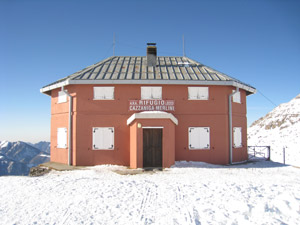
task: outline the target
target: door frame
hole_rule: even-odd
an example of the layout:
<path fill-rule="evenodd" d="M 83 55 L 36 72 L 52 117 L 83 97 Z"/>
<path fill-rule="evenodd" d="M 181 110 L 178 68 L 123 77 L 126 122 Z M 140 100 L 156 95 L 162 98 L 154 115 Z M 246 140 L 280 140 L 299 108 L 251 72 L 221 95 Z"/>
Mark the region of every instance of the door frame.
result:
<path fill-rule="evenodd" d="M 157 167 L 160 168 L 164 167 L 163 166 L 163 135 L 164 127 L 162 126 L 143 126 L 142 129 L 144 132 L 144 129 L 160 129 L 162 130 L 161 137 L 161 167 Z M 143 165 L 144 163 L 144 145 L 143 147 L 143 151 L 142 149 L 143 155 Z M 144 168 L 145 168 L 144 164 L 143 167 Z M 155 168 L 154 165 L 153 168 Z M 143 138 L 142 139 L 143 141 Z"/>

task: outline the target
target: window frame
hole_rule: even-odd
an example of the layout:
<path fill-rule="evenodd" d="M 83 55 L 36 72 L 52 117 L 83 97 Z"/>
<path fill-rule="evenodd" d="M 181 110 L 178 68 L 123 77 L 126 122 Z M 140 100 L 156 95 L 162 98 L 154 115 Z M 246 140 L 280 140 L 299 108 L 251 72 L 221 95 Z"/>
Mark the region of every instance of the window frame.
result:
<path fill-rule="evenodd" d="M 114 127 L 93 127 L 92 130 L 92 150 L 114 150 L 115 144 L 114 145 L 115 141 L 114 135 L 115 137 L 115 131 Z M 102 131 L 106 129 L 111 131 L 112 136 L 110 137 L 111 141 L 111 147 L 104 147 L 105 143 L 103 143 L 98 146 L 96 146 L 97 143 L 97 145 L 99 144 L 99 140 L 96 141 L 96 138 L 99 138 L 96 135 L 96 131 L 98 130 L 104 132 Z M 102 137 L 103 140 L 107 140 L 107 138 L 106 137 Z"/>
<path fill-rule="evenodd" d="M 94 86 L 93 89 L 93 100 L 115 100 L 115 87 L 113 86 Z M 105 92 L 105 88 L 107 90 L 112 90 L 112 97 L 109 96 L 111 95 L 106 95 L 110 97 L 108 98 L 106 98 Z M 100 90 L 104 91 L 104 93 L 101 93 L 101 96 L 99 93 Z M 98 95 L 97 93 L 98 91 Z"/>
<path fill-rule="evenodd" d="M 211 147 L 210 142 L 211 137 L 210 136 L 210 127 L 189 127 L 188 130 L 188 146 L 189 150 L 210 150 Z M 192 139 L 195 135 L 192 136 L 192 130 L 197 131 L 198 129 L 199 141 L 199 146 L 192 147 L 192 145 L 194 142 Z M 204 134 L 204 132 L 206 132 L 205 134 L 209 136 L 206 137 L 202 137 L 200 136 Z M 205 145 L 207 145 L 207 147 L 201 147 Z M 203 138 L 203 141 L 200 140 Z M 201 143 L 203 142 L 204 144 Z M 207 133 L 209 134 L 206 134 Z"/>
<path fill-rule="evenodd" d="M 188 89 L 188 100 L 209 100 L 209 87 L 192 86 L 189 86 Z M 191 91 L 196 89 L 198 89 L 197 98 L 195 98 L 191 97 L 190 91 L 191 92 L 193 92 Z M 207 96 L 202 97 L 201 95 L 200 97 L 200 92 L 203 92 L 204 89 L 206 91 L 204 91 L 206 95 Z M 202 91 L 200 91 L 201 89 Z"/>
<path fill-rule="evenodd" d="M 141 86 L 141 100 L 162 100 L 162 86 Z M 159 97 L 159 98 L 147 98 L 143 97 L 146 95 L 144 93 L 143 95 L 143 90 L 146 90 L 147 89 L 149 90 L 150 88 L 151 97 L 153 96 L 154 89 L 159 89 L 160 96 Z"/>

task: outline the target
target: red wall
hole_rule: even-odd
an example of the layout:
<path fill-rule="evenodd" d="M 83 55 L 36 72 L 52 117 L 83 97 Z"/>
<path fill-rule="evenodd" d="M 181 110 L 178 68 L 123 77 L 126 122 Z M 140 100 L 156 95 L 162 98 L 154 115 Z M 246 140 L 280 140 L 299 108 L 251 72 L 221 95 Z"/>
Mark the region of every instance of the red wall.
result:
<path fill-rule="evenodd" d="M 74 165 L 83 165 L 116 164 L 129 166 L 134 157 L 130 156 L 132 136 L 130 138 L 130 129 L 135 129 L 127 126 L 127 120 L 135 111 L 129 111 L 129 104 L 128 100 L 139 100 L 141 97 L 141 86 L 147 85 L 118 85 L 103 85 L 104 86 L 115 86 L 115 100 L 93 100 L 93 87 L 102 85 L 71 85 L 65 87 L 73 97 L 73 137 L 72 135 L 73 151 L 72 160 Z M 188 85 L 148 85 L 151 86 L 162 86 L 162 99 L 167 100 L 175 100 L 175 111 L 171 112 L 178 120 L 178 126 L 175 127 L 175 160 L 201 161 L 218 164 L 229 164 L 228 103 L 228 96 L 236 88 L 227 86 L 209 86 L 209 100 L 188 100 Z M 56 149 L 57 137 L 57 127 L 68 127 L 68 102 L 57 104 L 57 96 L 60 89 L 52 90 L 51 111 L 51 161 L 65 163 L 67 163 L 68 149 Z M 241 90 L 241 104 L 237 103 L 232 103 L 233 109 L 233 127 L 242 127 L 243 148 L 233 149 L 233 161 L 242 161 L 247 159 L 247 134 L 246 105 L 246 94 L 244 90 Z M 92 150 L 92 127 L 115 127 L 115 145 L 114 150 Z M 193 126 L 210 127 L 210 150 L 188 150 L 188 127 L 195 127 Z"/>

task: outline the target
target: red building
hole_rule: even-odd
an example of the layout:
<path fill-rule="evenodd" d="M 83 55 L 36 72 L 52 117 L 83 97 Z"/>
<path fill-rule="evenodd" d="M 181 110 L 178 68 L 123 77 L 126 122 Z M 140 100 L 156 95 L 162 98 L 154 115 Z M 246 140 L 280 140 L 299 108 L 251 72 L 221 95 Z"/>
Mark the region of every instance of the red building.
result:
<path fill-rule="evenodd" d="M 41 92 L 51 96 L 51 161 L 81 166 L 105 164 L 115 164 L 128 166 L 132 168 L 155 167 L 170 167 L 176 161 L 184 160 L 191 161 L 200 161 L 217 164 L 228 164 L 247 160 L 247 135 L 246 96 L 256 92 L 255 88 L 240 81 L 186 57 L 166 57 L 156 56 L 156 45 L 149 45 L 147 49 L 147 56 L 113 56 L 42 88 Z"/>

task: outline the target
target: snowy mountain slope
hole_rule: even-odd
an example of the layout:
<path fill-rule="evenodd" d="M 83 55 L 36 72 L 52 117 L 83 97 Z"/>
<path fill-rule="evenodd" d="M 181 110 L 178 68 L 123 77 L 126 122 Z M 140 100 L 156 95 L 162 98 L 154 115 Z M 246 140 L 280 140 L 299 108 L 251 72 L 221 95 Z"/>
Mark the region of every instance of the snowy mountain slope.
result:
<path fill-rule="evenodd" d="M 248 130 L 248 146 L 254 146 L 267 145 L 271 146 L 271 160 L 281 162 L 283 162 L 283 148 L 285 148 L 285 155 L 286 163 L 298 166 L 300 166 L 300 94 L 290 101 L 291 102 L 281 104 L 263 117 L 253 123 Z"/>
<path fill-rule="evenodd" d="M 82 170 L 60 172 L 54 171 L 40 177 L 0 177 L 0 224 L 50 224 L 130 224 L 134 225 L 147 224 L 165 225 L 172 224 L 300 224 L 300 182 L 299 169 L 289 166 L 285 166 L 272 162 L 264 162 L 252 163 L 236 166 L 218 166 L 195 162 L 176 162 L 176 165 L 172 168 L 154 173 L 146 173 L 135 175 L 120 175 L 112 171 L 126 169 L 125 167 L 104 165 L 86 168 Z"/>
<path fill-rule="evenodd" d="M 30 143 L 27 143 L 30 145 L 40 150 L 49 154 L 50 154 L 50 142 L 42 141 L 39 142 L 34 144 Z"/>
<path fill-rule="evenodd" d="M 35 166 L 44 162 L 49 161 L 50 157 L 49 158 L 49 153 L 42 151 L 24 142 L 19 141 L 17 142 L 0 141 L 0 155 L 3 157 L 0 157 L 0 175 L 27 175 L 30 169 L 30 167 Z"/>
<path fill-rule="evenodd" d="M 5 156 L 0 154 L 0 176 L 7 175 L 28 175 L 30 168 L 26 165 L 28 164 L 23 163 L 10 159 Z"/>

